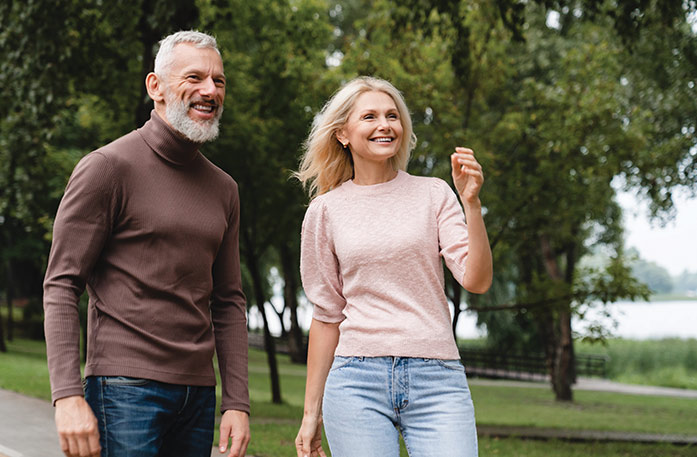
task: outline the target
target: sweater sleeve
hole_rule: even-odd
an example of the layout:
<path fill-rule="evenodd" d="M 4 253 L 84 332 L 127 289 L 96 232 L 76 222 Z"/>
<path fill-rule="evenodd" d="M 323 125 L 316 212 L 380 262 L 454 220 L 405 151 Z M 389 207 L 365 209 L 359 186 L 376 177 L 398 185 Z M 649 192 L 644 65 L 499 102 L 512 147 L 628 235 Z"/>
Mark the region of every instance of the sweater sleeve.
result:
<path fill-rule="evenodd" d="M 44 323 L 47 355 L 53 402 L 64 397 L 83 394 L 81 379 L 79 350 L 80 332 L 78 302 L 90 274 L 112 229 L 112 223 L 116 208 L 117 197 L 113 169 L 107 158 L 97 151 L 84 157 L 74 169 L 57 212 L 53 229 L 53 239 L 44 282 L 44 305 L 45 319 Z"/>
<path fill-rule="evenodd" d="M 440 179 L 435 179 L 433 202 L 436 208 L 436 216 L 438 227 L 438 233 L 440 254 L 445 261 L 446 265 L 458 282 L 462 285 L 466 266 L 466 260 L 468 253 L 468 235 L 464 212 L 454 192 L 446 182 Z"/>
<path fill-rule="evenodd" d="M 211 297 L 211 315 L 215 336 L 215 342 L 221 380 L 222 394 L 221 411 L 236 410 L 250 412 L 250 404 L 248 388 L 248 339 L 246 315 L 246 299 L 242 289 L 239 248 L 240 209 L 237 185 L 233 181 L 232 210 L 229 218 L 227 230 L 213 266 L 213 279 L 214 285 Z"/>
<path fill-rule="evenodd" d="M 346 301 L 342 293 L 342 281 L 339 269 L 339 263 L 335 253 L 325 206 L 317 199 L 310 204 L 303 221 L 301 239 L 301 259 L 300 264 L 301 278 L 305 294 L 314 307 L 313 317 L 320 321 L 334 323 L 344 320 L 343 309 L 346 305 Z"/>

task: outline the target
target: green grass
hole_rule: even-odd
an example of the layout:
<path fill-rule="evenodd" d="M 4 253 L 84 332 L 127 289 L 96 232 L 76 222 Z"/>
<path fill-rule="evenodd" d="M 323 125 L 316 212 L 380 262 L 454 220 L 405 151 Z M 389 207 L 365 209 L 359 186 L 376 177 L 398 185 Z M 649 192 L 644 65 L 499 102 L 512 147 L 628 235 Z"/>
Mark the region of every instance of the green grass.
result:
<path fill-rule="evenodd" d="M 50 387 L 46 356 L 45 342 L 21 339 L 15 339 L 11 342 L 6 342 L 8 349 L 8 353 L 0 353 L 0 388 L 22 393 L 26 395 L 50 401 Z"/>
<path fill-rule="evenodd" d="M 658 444 L 654 445 L 626 443 L 585 443 L 554 441 L 537 441 L 505 438 L 507 439 L 482 439 L 479 443 L 479 454 L 483 457 L 584 457 L 592 456 L 599 457 L 694 457 L 696 452 L 695 446 L 679 446 Z"/>
<path fill-rule="evenodd" d="M 694 434 L 697 429 L 697 400 L 576 391 L 574 403 L 567 404 L 555 402 L 550 389 L 480 385 L 473 379 L 471 386 L 478 423 L 482 425 L 501 425 L 622 431 L 670 434 Z M 303 366 L 293 365 L 286 356 L 278 355 L 283 404 L 275 405 L 270 402 L 270 390 L 265 352 L 250 350 L 250 381 L 252 442 L 247 454 L 262 457 L 274 457 L 295 456 L 293 443 L 302 415 L 305 370 Z M 658 445 L 611 443 L 574 443 L 551 441 L 530 441 L 513 438 L 505 439 L 483 438 L 480 442 L 481 456 L 550 456 L 569 457 L 594 455 L 602 457 L 641 456 L 681 456 L 695 455 L 695 448 Z M 44 343 L 35 341 L 17 340 L 8 344 L 10 352 L 0 355 L 0 387 L 45 399 L 50 397 Z"/>
<path fill-rule="evenodd" d="M 697 399 L 683 399 L 664 397 L 643 396 L 601 392 L 574 391 L 574 403 L 564 403 L 556 402 L 551 391 L 544 388 L 537 389 L 533 388 L 476 385 L 473 381 L 471 388 L 478 423 L 490 425 L 507 425 L 586 430 L 604 430 L 653 433 L 693 434 L 697 428 Z"/>

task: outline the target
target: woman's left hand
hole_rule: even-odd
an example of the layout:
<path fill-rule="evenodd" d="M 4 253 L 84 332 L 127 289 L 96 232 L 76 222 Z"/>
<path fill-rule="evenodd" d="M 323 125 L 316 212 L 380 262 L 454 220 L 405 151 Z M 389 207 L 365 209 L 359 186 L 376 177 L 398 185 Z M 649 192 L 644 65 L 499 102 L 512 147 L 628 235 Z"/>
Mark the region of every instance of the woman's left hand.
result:
<path fill-rule="evenodd" d="M 484 181 L 482 168 L 475 158 L 474 153 L 471 149 L 460 147 L 456 147 L 456 152 L 451 155 L 452 175 L 453 181 L 460 197 L 463 203 L 478 203 L 479 193 Z"/>

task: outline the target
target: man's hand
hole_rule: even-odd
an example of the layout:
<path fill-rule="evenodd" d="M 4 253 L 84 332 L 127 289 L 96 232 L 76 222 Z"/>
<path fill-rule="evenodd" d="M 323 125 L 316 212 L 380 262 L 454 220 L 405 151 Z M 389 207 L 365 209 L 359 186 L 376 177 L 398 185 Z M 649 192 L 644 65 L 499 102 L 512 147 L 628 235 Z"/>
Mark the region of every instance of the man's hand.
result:
<path fill-rule="evenodd" d="M 243 411 L 233 410 L 226 410 L 222 417 L 220 427 L 220 440 L 219 447 L 220 453 L 225 453 L 230 439 L 231 441 L 229 457 L 244 457 L 250 440 L 249 418 L 247 413 Z"/>
<path fill-rule="evenodd" d="M 99 457 L 101 449 L 99 439 L 98 422 L 91 408 L 84 398 L 80 396 L 72 396 L 57 400 L 55 404 L 55 420 L 61 448 L 64 454 L 69 457 Z"/>

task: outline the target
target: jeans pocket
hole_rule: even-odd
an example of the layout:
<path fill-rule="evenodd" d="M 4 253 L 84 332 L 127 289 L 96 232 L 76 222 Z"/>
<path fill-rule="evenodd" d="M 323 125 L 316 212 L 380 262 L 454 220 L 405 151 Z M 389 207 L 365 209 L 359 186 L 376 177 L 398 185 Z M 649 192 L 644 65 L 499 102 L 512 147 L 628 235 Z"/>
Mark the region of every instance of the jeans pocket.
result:
<path fill-rule="evenodd" d="M 150 380 L 146 379 L 138 378 L 134 378 L 119 376 L 106 376 L 102 378 L 102 384 L 110 386 L 117 386 L 132 387 L 145 386 L 151 382 Z"/>
<path fill-rule="evenodd" d="M 463 365 L 459 359 L 436 359 L 439 365 L 445 368 L 452 370 L 463 372 L 466 370 Z"/>
<path fill-rule="evenodd" d="M 356 357 L 335 356 L 332 365 L 329 372 L 334 371 L 340 369 L 346 366 L 356 359 Z"/>

